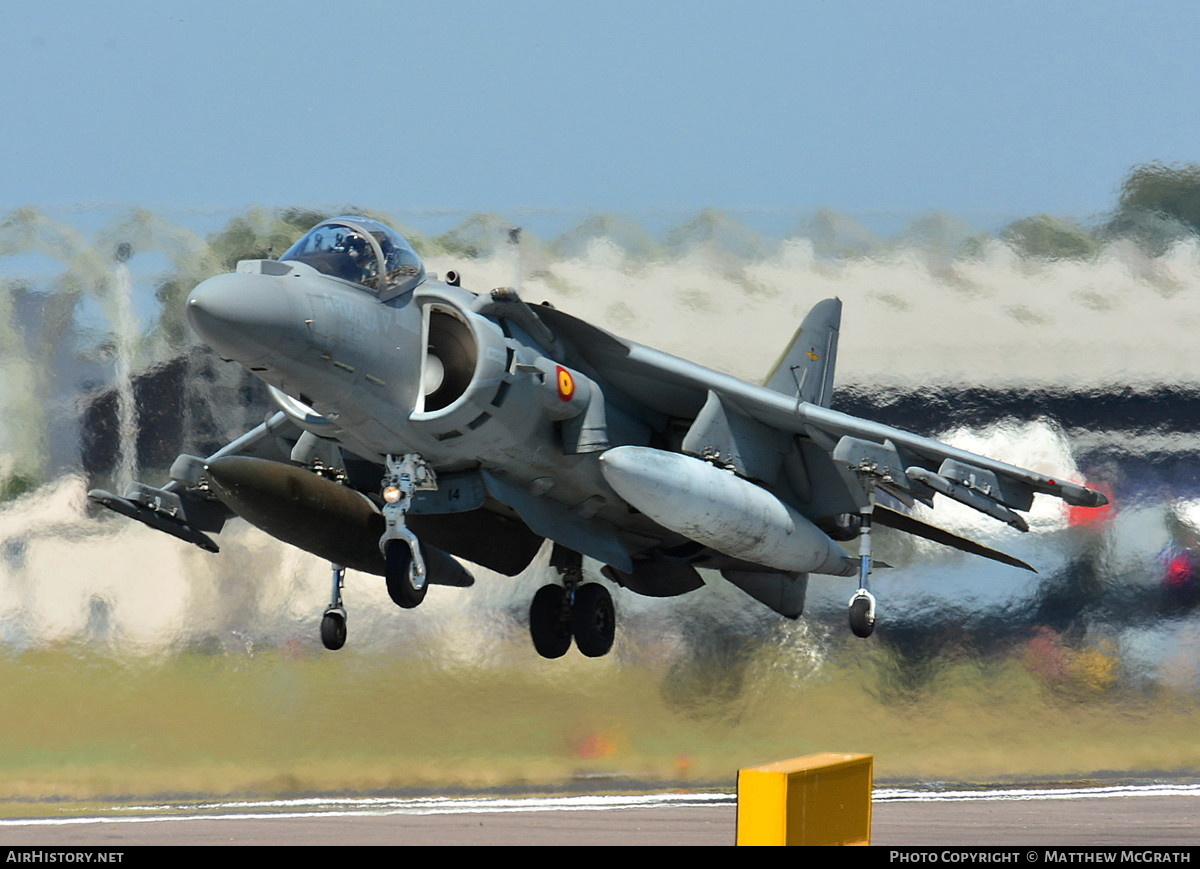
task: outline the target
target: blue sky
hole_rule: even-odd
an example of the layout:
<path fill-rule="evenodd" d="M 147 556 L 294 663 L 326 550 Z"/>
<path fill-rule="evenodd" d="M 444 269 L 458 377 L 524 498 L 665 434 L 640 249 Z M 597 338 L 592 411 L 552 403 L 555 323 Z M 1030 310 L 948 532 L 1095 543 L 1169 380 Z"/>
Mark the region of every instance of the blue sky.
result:
<path fill-rule="evenodd" d="M 585 211 L 678 212 L 709 206 L 733 211 L 801 213 L 825 206 L 851 212 L 909 214 L 934 209 L 970 215 L 1051 213 L 1086 218 L 1113 206 L 1122 175 L 1137 162 L 1200 160 L 1200 4 L 1181 2 L 699 2 L 374 2 L 176 2 L 28 3 L 0 29 L 0 159 L 0 212 L 22 205 L 53 207 L 122 204 L 174 209 L 353 203 L 389 211 L 555 209 Z"/>

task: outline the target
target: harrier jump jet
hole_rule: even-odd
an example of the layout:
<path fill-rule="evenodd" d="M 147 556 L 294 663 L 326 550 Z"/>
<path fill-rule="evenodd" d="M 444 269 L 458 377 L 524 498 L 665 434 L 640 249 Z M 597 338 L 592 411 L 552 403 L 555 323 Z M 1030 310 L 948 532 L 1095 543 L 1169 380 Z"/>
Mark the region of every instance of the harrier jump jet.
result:
<path fill-rule="evenodd" d="M 1034 494 L 1052 495 L 1076 506 L 1101 507 L 1106 498 L 1096 491 L 830 409 L 842 303 L 830 298 L 814 306 L 763 387 L 751 384 L 617 336 L 545 303 L 529 304 L 507 287 L 478 295 L 461 287 L 455 272 L 437 280 L 402 236 L 375 220 L 347 216 L 320 222 L 278 259 L 249 260 L 197 286 L 185 303 L 194 331 L 223 358 L 236 361 L 265 381 L 279 410 L 262 424 L 208 457 L 180 455 L 161 489 L 136 482 L 122 497 L 95 489 L 88 497 L 124 515 L 215 553 L 212 537 L 232 515 L 332 563 L 331 600 L 320 625 L 325 647 L 339 649 L 347 638 L 342 592 L 346 568 L 383 576 L 390 596 L 402 608 L 418 607 L 431 585 L 470 587 L 475 579 L 458 558 L 509 576 L 522 572 L 548 539 L 559 579 L 536 592 L 530 611 L 531 638 L 540 655 L 559 658 L 574 643 L 585 656 L 603 656 L 613 643 L 616 616 L 606 582 L 582 581 L 582 557 L 596 560 L 605 579 L 639 594 L 670 598 L 702 587 L 700 569 L 709 569 L 786 618 L 802 614 L 809 573 L 858 578 L 849 606 L 850 628 L 864 638 L 875 626 L 870 533 L 874 522 L 1028 570 L 1021 561 L 876 502 L 879 492 L 908 507 L 940 494 L 1023 531 Z M 840 544 L 858 541 L 853 558 Z"/>

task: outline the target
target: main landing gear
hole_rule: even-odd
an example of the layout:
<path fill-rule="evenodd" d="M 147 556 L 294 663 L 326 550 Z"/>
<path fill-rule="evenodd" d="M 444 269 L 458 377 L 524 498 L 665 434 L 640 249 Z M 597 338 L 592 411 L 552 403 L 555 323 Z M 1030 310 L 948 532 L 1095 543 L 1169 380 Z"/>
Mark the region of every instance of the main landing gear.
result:
<path fill-rule="evenodd" d="M 582 583 L 581 557 L 577 554 L 555 548 L 551 561 L 563 578 L 564 585 L 551 584 L 541 587 L 535 595 L 530 608 L 530 633 L 537 653 L 546 658 L 558 658 L 567 653 L 573 639 L 580 652 L 587 657 L 600 657 L 610 652 L 615 636 L 615 611 L 611 595 L 605 586 L 594 582 Z"/>
<path fill-rule="evenodd" d="M 565 587 L 551 584 L 540 587 L 532 600 L 530 611 L 530 631 L 534 646 L 540 656 L 550 659 L 562 657 L 570 648 L 572 636 L 570 598 Z"/>
<path fill-rule="evenodd" d="M 611 595 L 606 587 L 598 583 L 587 583 L 576 587 L 571 605 L 571 627 L 577 647 L 582 654 L 588 657 L 600 657 L 610 652 L 615 636 L 615 611 Z"/>
<path fill-rule="evenodd" d="M 615 610 L 609 590 L 599 583 L 585 583 L 571 590 L 555 584 L 542 586 L 535 595 L 530 610 L 530 630 L 533 643 L 539 655 L 550 659 L 562 657 L 569 649 L 573 638 L 580 652 L 587 657 L 600 657 L 610 652 L 615 636 Z"/>

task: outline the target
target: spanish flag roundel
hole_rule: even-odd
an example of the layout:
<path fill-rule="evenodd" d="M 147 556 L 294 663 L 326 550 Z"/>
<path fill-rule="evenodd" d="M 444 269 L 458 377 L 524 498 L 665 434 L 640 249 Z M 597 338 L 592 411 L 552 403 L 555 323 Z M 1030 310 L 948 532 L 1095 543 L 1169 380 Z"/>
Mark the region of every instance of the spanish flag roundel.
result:
<path fill-rule="evenodd" d="M 575 382 L 570 372 L 561 366 L 557 366 L 556 370 L 558 395 L 562 401 L 570 401 L 575 392 Z"/>

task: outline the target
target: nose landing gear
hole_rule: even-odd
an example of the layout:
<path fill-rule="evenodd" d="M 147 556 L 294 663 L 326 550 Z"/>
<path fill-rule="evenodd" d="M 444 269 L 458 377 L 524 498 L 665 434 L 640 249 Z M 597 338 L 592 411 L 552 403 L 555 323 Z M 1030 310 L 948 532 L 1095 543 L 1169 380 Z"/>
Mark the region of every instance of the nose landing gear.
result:
<path fill-rule="evenodd" d="M 382 481 L 382 492 L 384 503 L 382 514 L 385 521 L 385 530 L 379 542 L 380 549 L 385 559 L 387 588 L 392 600 L 402 608 L 414 608 L 422 602 L 427 590 L 427 568 L 418 538 L 406 525 L 406 515 L 411 506 L 414 493 L 419 489 L 436 490 L 436 479 L 433 471 L 419 455 L 410 453 L 398 458 L 391 455 L 386 456 L 387 472 Z"/>
<path fill-rule="evenodd" d="M 428 586 L 422 560 L 422 569 L 418 573 L 418 565 L 413 556 L 414 551 L 407 540 L 388 540 L 384 545 L 386 587 L 393 602 L 403 608 L 415 608 L 424 600 Z"/>

